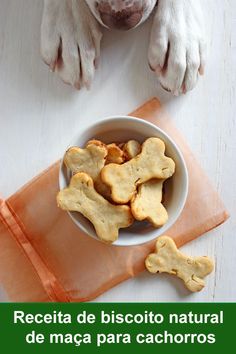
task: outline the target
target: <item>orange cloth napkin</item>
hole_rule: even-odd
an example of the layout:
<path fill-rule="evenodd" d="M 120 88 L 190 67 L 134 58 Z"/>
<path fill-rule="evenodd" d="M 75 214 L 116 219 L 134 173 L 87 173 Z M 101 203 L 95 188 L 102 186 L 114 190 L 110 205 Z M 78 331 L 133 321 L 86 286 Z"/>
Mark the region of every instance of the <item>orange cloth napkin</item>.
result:
<path fill-rule="evenodd" d="M 30 182 L 6 201 L 0 200 L 0 282 L 12 301 L 32 301 L 36 302 L 59 301 L 69 302 L 91 300 L 117 284 L 139 273 L 144 270 L 144 260 L 148 253 L 153 250 L 155 240 L 141 246 L 127 247 L 117 247 L 104 244 L 91 238 L 78 229 L 67 214 L 59 209 L 56 204 L 56 195 L 58 191 L 58 181 L 59 161 Z M 224 222 L 228 215 L 220 199 L 193 155 L 186 143 L 169 118 L 162 111 L 158 99 L 153 99 L 136 110 L 132 115 L 151 121 L 156 124 L 165 131 L 175 140 L 182 151 L 188 167 L 190 184 L 187 202 L 181 216 L 175 224 L 167 233 L 174 238 L 178 246 L 185 244 Z"/>

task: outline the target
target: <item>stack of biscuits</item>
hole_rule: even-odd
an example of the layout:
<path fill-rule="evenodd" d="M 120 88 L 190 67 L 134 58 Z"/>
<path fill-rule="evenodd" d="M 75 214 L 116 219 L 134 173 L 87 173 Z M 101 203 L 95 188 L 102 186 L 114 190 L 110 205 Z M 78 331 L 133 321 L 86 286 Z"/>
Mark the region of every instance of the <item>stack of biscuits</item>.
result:
<path fill-rule="evenodd" d="M 74 147 L 69 148 L 64 157 L 64 163 L 71 173 L 71 178 L 69 186 L 58 193 L 57 198 L 58 205 L 62 210 L 79 212 L 93 224 L 97 235 L 101 241 L 108 243 L 116 241 L 119 235 L 119 229 L 129 227 L 135 219 L 139 221 L 148 220 L 155 227 L 159 227 L 165 224 L 168 219 L 168 214 L 162 203 L 163 183 L 175 173 L 175 164 L 173 160 L 165 155 L 165 144 L 161 139 L 154 137 L 149 137 L 142 145 L 135 140 L 131 140 L 125 143 L 115 144 L 117 143 L 106 144 L 98 140 L 89 140 L 84 148 Z"/>

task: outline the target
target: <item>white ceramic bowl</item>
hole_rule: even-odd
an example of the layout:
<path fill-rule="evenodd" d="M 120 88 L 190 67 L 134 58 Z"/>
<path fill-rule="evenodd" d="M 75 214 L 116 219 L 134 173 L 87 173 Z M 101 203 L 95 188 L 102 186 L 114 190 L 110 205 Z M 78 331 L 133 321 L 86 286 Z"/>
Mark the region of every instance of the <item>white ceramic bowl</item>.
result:
<path fill-rule="evenodd" d="M 144 120 L 138 118 L 125 116 L 112 117 L 102 120 L 86 129 L 80 131 L 76 137 L 72 141 L 70 146 L 76 146 L 83 147 L 87 141 L 93 138 L 103 141 L 104 143 L 119 142 L 125 142 L 131 139 L 137 140 L 141 143 L 149 137 L 157 137 L 163 140 L 166 145 L 166 155 L 170 157 L 175 161 L 176 167 L 176 171 L 172 178 L 165 182 L 165 200 L 164 204 L 167 210 L 169 217 L 167 223 L 163 226 L 159 228 L 154 228 L 147 222 L 135 222 L 131 227 L 124 229 L 120 229 L 119 238 L 113 245 L 118 246 L 128 246 L 142 244 L 154 239 L 165 232 L 176 222 L 182 211 L 187 197 L 188 189 L 188 175 L 186 165 L 182 155 L 179 149 L 174 142 L 169 136 L 156 126 Z M 87 219 L 80 214 L 75 212 L 69 212 L 69 214 L 76 225 L 91 237 L 98 239 L 93 226 Z M 60 190 L 69 185 L 70 173 L 62 162 L 60 171 L 59 180 Z"/>

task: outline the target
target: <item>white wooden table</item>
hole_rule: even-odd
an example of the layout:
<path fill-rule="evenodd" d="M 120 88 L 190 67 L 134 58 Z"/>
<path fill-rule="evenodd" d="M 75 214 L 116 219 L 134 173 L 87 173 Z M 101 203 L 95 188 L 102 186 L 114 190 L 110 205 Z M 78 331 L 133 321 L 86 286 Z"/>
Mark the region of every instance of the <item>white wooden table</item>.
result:
<path fill-rule="evenodd" d="M 1 0 L 0 7 L 0 189 L 2 196 L 7 197 L 23 184 L 60 157 L 76 131 L 108 115 L 125 114 L 153 96 L 159 97 L 186 138 L 221 195 L 232 217 L 226 224 L 184 247 L 183 250 L 194 255 L 208 254 L 216 259 L 216 271 L 208 280 L 208 284 L 205 290 L 198 294 L 189 295 L 180 282 L 166 276 L 153 277 L 145 273 L 116 287 L 100 297 L 98 301 L 236 301 L 236 296 L 236 157 L 236 20 L 236 2 L 232 0 L 202 0 L 206 14 L 209 43 L 208 63 L 205 76 L 194 91 L 183 97 L 174 98 L 161 89 L 153 73 L 149 70 L 147 62 L 147 51 L 150 22 L 134 31 L 127 33 L 105 33 L 101 61 L 91 91 L 77 92 L 62 83 L 41 61 L 39 50 L 39 32 L 42 8 L 42 0 Z M 0 286 L 0 301 L 8 300 Z"/>

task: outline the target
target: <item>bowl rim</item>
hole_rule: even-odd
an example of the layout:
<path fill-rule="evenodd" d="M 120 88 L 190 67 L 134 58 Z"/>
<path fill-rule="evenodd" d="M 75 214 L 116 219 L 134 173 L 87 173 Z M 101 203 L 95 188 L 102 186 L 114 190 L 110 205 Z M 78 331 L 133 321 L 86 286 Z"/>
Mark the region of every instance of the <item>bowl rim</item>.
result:
<path fill-rule="evenodd" d="M 110 123 L 115 120 L 130 121 L 137 122 L 137 121 L 152 128 L 164 136 L 171 144 L 174 148 L 178 155 L 182 165 L 185 183 L 185 187 L 182 192 L 180 200 L 181 202 L 178 206 L 176 215 L 168 226 L 165 230 L 165 225 L 163 225 L 163 234 L 171 228 L 176 222 L 180 216 L 183 210 L 186 203 L 187 198 L 189 189 L 189 176 L 187 166 L 181 150 L 169 134 L 164 131 L 156 125 L 139 117 L 123 115 L 112 115 L 104 118 L 95 123 L 90 124 L 84 128 L 71 139 L 71 143 L 66 148 L 60 162 L 59 175 L 59 189 L 61 190 L 65 188 L 65 186 L 62 180 L 65 181 L 63 170 L 63 165 L 64 157 L 66 152 L 70 147 L 75 146 L 72 142 L 76 141 L 78 136 L 82 137 L 84 133 L 91 129 L 95 129 L 103 124 Z M 95 239 L 100 242 L 103 242 L 96 236 L 96 232 L 94 230 L 94 234 L 90 233 L 88 229 L 82 225 L 79 221 L 74 218 L 72 212 L 66 211 L 76 226 L 87 235 Z M 136 246 L 148 243 L 160 236 L 154 236 L 147 239 L 149 240 L 143 241 L 138 243 L 136 242 L 125 244 L 121 244 L 117 243 L 118 239 L 113 243 L 109 244 L 118 247 L 129 247 Z M 155 234 L 155 230 L 154 228 L 152 234 Z M 157 228 L 156 232 L 158 232 Z"/>

